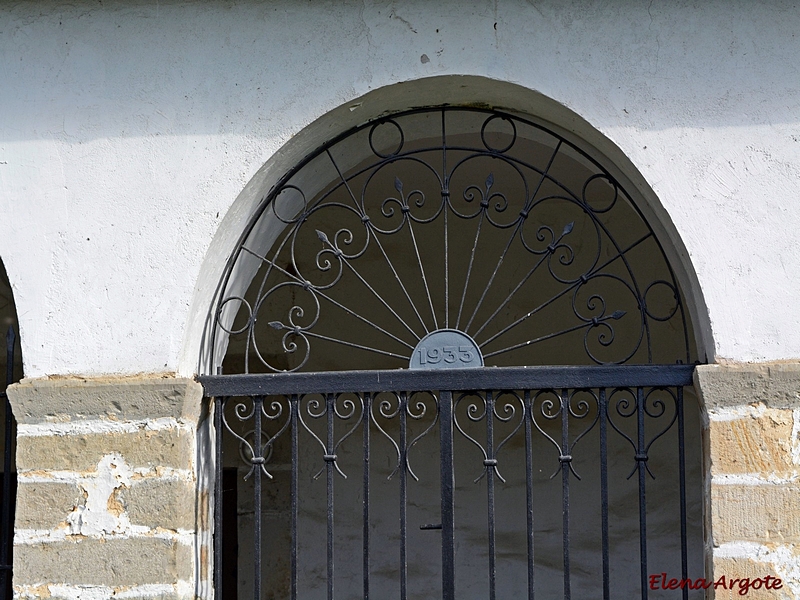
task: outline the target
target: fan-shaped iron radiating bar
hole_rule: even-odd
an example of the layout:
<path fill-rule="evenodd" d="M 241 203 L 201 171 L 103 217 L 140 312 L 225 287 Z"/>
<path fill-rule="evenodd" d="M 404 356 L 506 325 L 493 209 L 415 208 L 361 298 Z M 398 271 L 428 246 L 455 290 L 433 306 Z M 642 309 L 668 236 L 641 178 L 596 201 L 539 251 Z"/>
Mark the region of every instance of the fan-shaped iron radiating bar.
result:
<path fill-rule="evenodd" d="M 442 107 L 409 111 L 368 122 L 319 147 L 282 178 L 260 204 L 227 265 L 214 308 L 212 337 L 229 336 L 229 344 L 213 343 L 213 348 L 236 348 L 243 362 L 232 369 L 243 373 L 364 368 L 347 362 L 349 356 L 376 357 L 375 368 L 455 366 L 535 364 L 535 348 L 557 349 L 563 362 L 581 364 L 661 363 L 690 361 L 689 331 L 678 284 L 656 236 L 629 193 L 593 156 L 542 124 L 503 111 Z M 681 330 L 683 343 L 654 356 L 655 341 Z M 269 250 L 264 231 L 279 232 Z M 475 355 L 472 364 L 458 359 Z M 334 352 L 338 345 L 353 352 Z"/>

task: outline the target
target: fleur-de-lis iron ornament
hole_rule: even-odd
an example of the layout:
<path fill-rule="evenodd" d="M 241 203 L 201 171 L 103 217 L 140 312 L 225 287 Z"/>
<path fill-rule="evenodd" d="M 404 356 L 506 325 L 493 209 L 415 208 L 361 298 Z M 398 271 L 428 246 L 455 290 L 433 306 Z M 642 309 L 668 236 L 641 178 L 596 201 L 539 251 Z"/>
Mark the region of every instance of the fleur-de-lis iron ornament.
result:
<path fill-rule="evenodd" d="M 387 117 L 363 125 L 323 145 L 283 177 L 261 203 L 226 268 L 215 307 L 213 336 L 228 336 L 242 362 L 232 369 L 243 372 L 348 369 L 364 364 L 386 367 L 438 368 L 548 363 L 610 364 L 690 361 L 689 333 L 678 284 L 655 235 L 628 192 L 598 162 L 563 137 L 530 120 L 492 110 L 432 107 Z M 682 332 L 683 346 L 659 345 L 660 336 L 674 340 L 676 331 Z"/>

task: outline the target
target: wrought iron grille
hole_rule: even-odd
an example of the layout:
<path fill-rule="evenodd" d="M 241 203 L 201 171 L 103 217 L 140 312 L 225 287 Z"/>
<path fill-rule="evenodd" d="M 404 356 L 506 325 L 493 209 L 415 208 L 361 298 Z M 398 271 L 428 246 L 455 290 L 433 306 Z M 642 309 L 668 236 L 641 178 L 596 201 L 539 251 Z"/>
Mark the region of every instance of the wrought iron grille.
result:
<path fill-rule="evenodd" d="M 246 504 L 252 509 L 252 530 L 244 541 L 240 527 L 238 554 L 247 565 L 253 598 L 460 598 L 648 598 L 648 569 L 680 573 L 682 578 L 703 576 L 689 571 L 690 564 L 702 566 L 702 541 L 687 523 L 684 387 L 691 384 L 692 366 L 581 367 L 413 370 L 201 377 L 207 395 L 214 396 L 218 481 L 222 481 L 225 452 L 238 452 L 252 486 Z M 221 590 L 224 536 L 238 533 L 222 530 L 223 492 L 216 487 L 216 589 Z M 702 593 L 685 587 L 674 594 L 685 599 Z M 671 447 L 675 456 L 661 461 L 657 453 Z M 628 519 L 625 510 L 638 511 L 638 519 Z M 652 522 L 659 535 L 647 537 Z M 594 477 L 600 485 L 586 485 Z"/>
<path fill-rule="evenodd" d="M 624 188 L 601 164 L 564 137 L 529 119 L 498 111 L 462 108 L 431 108 L 392 115 L 354 129 L 317 149 L 281 179 L 259 205 L 230 259 L 220 285 L 211 318 L 212 373 L 225 362 L 225 372 L 319 371 L 408 366 L 424 337 L 440 330 L 458 331 L 487 365 L 668 363 L 691 360 L 690 334 L 678 286 L 658 239 Z M 417 355 L 432 367 L 444 355 Z"/>

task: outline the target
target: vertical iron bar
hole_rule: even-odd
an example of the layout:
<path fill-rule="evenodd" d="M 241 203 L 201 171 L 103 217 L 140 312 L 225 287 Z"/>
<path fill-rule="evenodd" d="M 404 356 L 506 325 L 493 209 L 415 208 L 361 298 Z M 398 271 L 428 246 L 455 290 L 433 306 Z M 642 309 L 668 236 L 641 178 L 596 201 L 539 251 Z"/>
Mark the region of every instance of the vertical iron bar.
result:
<path fill-rule="evenodd" d="M 335 444 L 334 437 L 335 394 L 326 394 L 327 438 L 327 453 L 324 458 L 326 463 L 327 507 L 327 600 L 334 600 L 334 479 L 334 462 L 336 458 L 334 451 Z"/>
<path fill-rule="evenodd" d="M 401 539 L 400 556 L 400 596 L 401 600 L 406 600 L 407 596 L 407 470 L 408 466 L 407 459 L 407 416 L 408 396 L 406 392 L 401 392 L 399 397 L 400 439 L 401 462 L 400 473 L 400 535 Z"/>
<path fill-rule="evenodd" d="M 496 569 L 495 526 L 495 491 L 494 480 L 496 460 L 494 454 L 493 416 L 494 412 L 494 399 L 491 391 L 486 391 L 487 444 L 487 458 L 485 466 L 487 473 L 488 515 L 489 559 L 489 600 L 496 600 Z"/>
<path fill-rule="evenodd" d="M 369 600 L 370 574 L 370 534 L 369 530 L 370 472 L 370 432 L 369 425 L 372 412 L 372 395 L 369 393 L 365 393 L 363 399 L 364 406 L 362 419 L 363 429 L 364 464 L 363 479 L 363 596 L 364 600 Z"/>
<path fill-rule="evenodd" d="M 440 453 L 441 487 L 442 548 L 442 600 L 455 600 L 454 539 L 454 519 L 453 502 L 454 484 L 452 432 L 453 434 L 452 391 L 440 391 Z"/>
<path fill-rule="evenodd" d="M 297 600 L 298 568 L 297 564 L 298 552 L 298 520 L 299 450 L 298 428 L 299 414 L 299 395 L 292 395 L 290 399 L 291 421 L 291 497 L 290 505 L 291 509 L 291 583 L 290 596 L 291 600 Z"/>
<path fill-rule="evenodd" d="M 222 525 L 223 475 L 223 432 L 222 413 L 224 406 L 224 398 L 215 396 L 214 401 L 215 456 L 214 516 L 214 586 L 217 594 L 222 595 L 222 576 L 223 550 L 222 539 L 224 534 Z"/>
<path fill-rule="evenodd" d="M 678 433 L 679 456 L 680 498 L 681 538 L 681 551 L 682 581 L 688 578 L 687 533 L 686 498 L 685 471 L 684 419 L 683 392 L 683 386 L 677 388 Z M 682 586 L 683 600 L 688 600 L 688 590 L 686 586 Z"/>
<path fill-rule="evenodd" d="M 450 328 L 449 299 L 449 281 L 448 224 L 449 192 L 449 176 L 447 172 L 447 163 L 445 111 L 442 109 L 442 177 L 443 187 L 442 191 L 443 203 L 444 253 L 444 273 L 445 301 L 444 305 L 445 313 L 445 328 Z"/>
<path fill-rule="evenodd" d="M 5 424 L 3 479 L 3 500 L 0 533 L 3 537 L 0 541 L 0 592 L 4 597 L 10 571 L 10 561 L 9 535 L 13 526 L 10 508 L 12 497 L 12 453 L 13 431 L 13 418 L 11 406 L 8 397 L 7 390 L 13 379 L 15 333 L 12 325 L 7 331 L 7 359 L 6 386 L 4 395 L 5 409 Z"/>
<path fill-rule="evenodd" d="M 569 424 L 568 420 L 569 408 L 569 399 L 568 390 L 562 388 L 560 400 L 562 417 L 562 448 L 561 452 L 562 490 L 563 543 L 564 593 L 564 600 L 571 600 L 570 572 L 569 531 L 569 464 L 571 460 L 569 444 Z"/>
<path fill-rule="evenodd" d="M 254 438 L 253 442 L 254 504 L 254 551 L 253 555 L 255 572 L 254 585 L 254 600 L 261 600 L 261 565 L 262 543 L 261 529 L 262 523 L 262 496 L 261 491 L 263 458 L 261 445 L 263 396 L 254 398 Z"/>
<path fill-rule="evenodd" d="M 610 596 L 609 552 L 608 493 L 607 448 L 607 406 L 606 389 L 602 387 L 599 391 L 599 397 L 600 445 L 601 504 L 602 554 L 603 584 L 603 600 L 609 600 Z"/>
<path fill-rule="evenodd" d="M 637 387 L 637 416 L 638 440 L 637 453 L 636 457 L 639 477 L 639 503 L 640 525 L 640 557 L 641 579 L 641 594 L 642 600 L 646 600 L 648 596 L 647 573 L 646 516 L 645 480 L 646 468 L 645 462 L 646 458 L 645 449 L 644 415 L 645 417 L 644 404 L 645 400 L 643 388 Z"/>
<path fill-rule="evenodd" d="M 532 407 L 530 393 L 527 389 L 524 393 L 524 413 L 525 431 L 526 465 L 527 531 L 528 567 L 528 600 L 534 600 L 534 526 L 533 503 L 533 491 L 532 472 L 533 468 L 532 451 L 532 429 L 531 425 L 532 413 Z"/>

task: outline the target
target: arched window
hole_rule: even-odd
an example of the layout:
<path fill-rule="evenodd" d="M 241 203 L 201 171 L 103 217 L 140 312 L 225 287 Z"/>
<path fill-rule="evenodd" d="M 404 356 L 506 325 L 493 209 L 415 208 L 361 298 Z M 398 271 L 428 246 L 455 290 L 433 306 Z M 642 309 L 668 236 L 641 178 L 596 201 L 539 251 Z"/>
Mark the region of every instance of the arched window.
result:
<path fill-rule="evenodd" d="M 202 379 L 208 395 L 214 396 L 217 435 L 216 586 L 227 596 L 274 598 L 392 597 L 419 598 L 626 597 L 647 594 L 649 574 L 665 572 L 695 578 L 704 576 L 699 409 L 691 387 L 694 338 L 679 286 L 660 241 L 637 206 L 637 200 L 588 149 L 527 116 L 474 107 L 434 107 L 393 114 L 362 125 L 321 146 L 285 174 L 258 206 L 228 263 L 215 301 L 210 345 L 220 374 Z"/>

